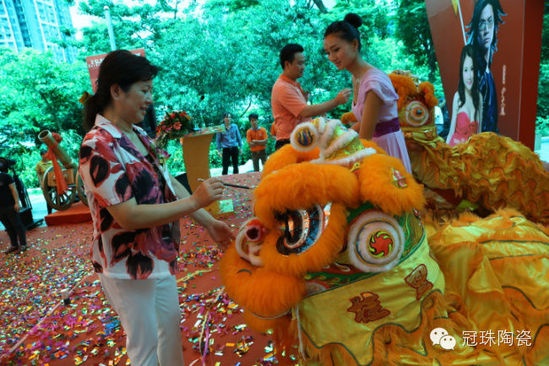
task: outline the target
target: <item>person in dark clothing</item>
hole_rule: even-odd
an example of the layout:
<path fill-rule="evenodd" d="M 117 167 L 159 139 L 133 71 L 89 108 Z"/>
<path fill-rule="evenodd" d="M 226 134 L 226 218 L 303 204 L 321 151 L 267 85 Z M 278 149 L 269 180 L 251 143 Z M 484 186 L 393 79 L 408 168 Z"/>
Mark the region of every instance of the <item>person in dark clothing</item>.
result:
<path fill-rule="evenodd" d="M 19 212 L 21 207 L 19 197 L 13 177 L 8 172 L 9 165 L 7 159 L 0 158 L 0 219 L 6 230 L 10 239 L 11 244 L 10 248 L 6 251 L 7 254 L 19 251 L 19 250 L 23 251 L 27 249 L 26 230 L 20 217 Z"/>

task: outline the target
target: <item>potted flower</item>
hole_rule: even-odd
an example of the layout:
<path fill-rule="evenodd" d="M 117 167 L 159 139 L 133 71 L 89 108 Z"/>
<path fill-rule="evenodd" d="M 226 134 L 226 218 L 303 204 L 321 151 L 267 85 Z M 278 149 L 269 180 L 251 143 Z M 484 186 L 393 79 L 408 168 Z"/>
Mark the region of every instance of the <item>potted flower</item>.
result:
<path fill-rule="evenodd" d="M 158 146 L 165 147 L 168 141 L 174 139 L 179 139 L 194 131 L 194 125 L 191 121 L 191 117 L 184 111 L 174 111 L 176 112 L 167 113 L 165 117 L 156 128 L 156 142 Z"/>

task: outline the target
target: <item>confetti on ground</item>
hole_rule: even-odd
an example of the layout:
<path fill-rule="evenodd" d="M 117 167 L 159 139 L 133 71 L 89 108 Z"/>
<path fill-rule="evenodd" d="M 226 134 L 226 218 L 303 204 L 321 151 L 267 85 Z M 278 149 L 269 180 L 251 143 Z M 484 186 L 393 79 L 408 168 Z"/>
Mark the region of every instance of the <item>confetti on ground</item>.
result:
<path fill-rule="evenodd" d="M 125 335 L 117 316 L 104 298 L 99 280 L 92 270 L 89 260 L 89 240 L 92 230 L 91 222 L 64 226 L 39 227 L 27 232 L 30 247 L 26 252 L 6 255 L 0 254 L 1 265 L 0 270 L 0 365 L 44 365 L 53 366 L 76 365 L 129 365 L 125 347 Z M 182 242 L 178 281 L 181 309 L 181 327 L 186 363 L 197 365 L 296 365 L 293 356 L 278 358 L 270 336 L 253 332 L 244 325 L 241 309 L 224 294 L 216 265 L 223 254 L 207 235 L 204 229 L 189 219 L 181 220 Z M 223 217 L 236 231 L 242 222 L 251 216 L 249 201 L 253 190 L 232 188 L 226 191 L 233 202 L 234 213 Z M 252 187 L 257 183 L 258 175 L 253 173 L 222 177 L 232 184 Z M 6 231 L 0 231 L 0 250 L 8 249 L 9 241 Z"/>

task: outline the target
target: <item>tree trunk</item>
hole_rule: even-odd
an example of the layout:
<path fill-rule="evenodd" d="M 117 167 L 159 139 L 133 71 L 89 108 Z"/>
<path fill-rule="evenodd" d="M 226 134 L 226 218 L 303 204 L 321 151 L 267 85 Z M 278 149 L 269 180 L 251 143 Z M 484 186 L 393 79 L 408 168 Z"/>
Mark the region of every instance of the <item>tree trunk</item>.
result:
<path fill-rule="evenodd" d="M 314 4 L 317 6 L 321 13 L 328 13 L 328 11 L 326 7 L 323 3 L 323 0 L 313 0 Z"/>

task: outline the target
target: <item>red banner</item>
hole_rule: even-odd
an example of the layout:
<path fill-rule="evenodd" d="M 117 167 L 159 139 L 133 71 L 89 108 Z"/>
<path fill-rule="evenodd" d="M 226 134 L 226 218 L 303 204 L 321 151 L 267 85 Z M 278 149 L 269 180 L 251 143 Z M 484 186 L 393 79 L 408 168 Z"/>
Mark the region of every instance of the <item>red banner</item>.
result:
<path fill-rule="evenodd" d="M 98 77 L 100 64 L 107 55 L 108 53 L 103 54 L 86 57 L 86 61 L 89 73 L 92 86 L 93 93 L 97 92 L 96 91 L 96 82 Z M 130 52 L 139 56 L 145 56 L 145 50 L 141 48 L 139 49 L 130 50 Z"/>

